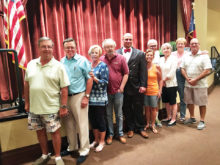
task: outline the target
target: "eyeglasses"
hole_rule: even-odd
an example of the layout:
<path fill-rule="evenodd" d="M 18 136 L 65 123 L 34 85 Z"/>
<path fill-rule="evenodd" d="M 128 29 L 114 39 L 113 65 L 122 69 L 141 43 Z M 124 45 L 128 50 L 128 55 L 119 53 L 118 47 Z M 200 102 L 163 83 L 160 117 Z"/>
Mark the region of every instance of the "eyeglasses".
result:
<path fill-rule="evenodd" d="M 54 47 L 52 46 L 43 45 L 39 47 L 42 49 L 52 49 Z"/>
<path fill-rule="evenodd" d="M 134 39 L 124 39 L 124 41 L 132 41 Z"/>
<path fill-rule="evenodd" d="M 200 43 L 190 43 L 190 45 L 198 45 Z"/>
<path fill-rule="evenodd" d="M 64 49 L 69 50 L 74 50 L 76 48 L 74 47 L 68 46 L 70 47 L 64 47 Z"/>
<path fill-rule="evenodd" d="M 151 45 L 148 47 L 152 48 L 157 47 L 157 45 Z"/>

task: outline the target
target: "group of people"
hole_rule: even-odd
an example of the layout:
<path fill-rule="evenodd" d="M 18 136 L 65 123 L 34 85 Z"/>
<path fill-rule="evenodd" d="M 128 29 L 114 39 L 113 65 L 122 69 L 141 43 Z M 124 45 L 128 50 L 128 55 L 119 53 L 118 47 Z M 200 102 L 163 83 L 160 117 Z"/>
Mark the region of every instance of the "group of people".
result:
<path fill-rule="evenodd" d="M 122 144 L 126 144 L 126 139 L 124 135 L 124 130 L 126 130 L 128 138 L 132 138 L 135 132 L 148 139 L 147 129 L 151 129 L 153 133 L 159 133 L 155 125 L 161 126 L 158 116 L 158 101 L 161 97 L 167 112 L 167 118 L 161 120 L 171 126 L 176 125 L 177 107 L 176 99 L 178 90 L 180 98 L 180 120 L 185 124 L 196 123 L 194 112 L 194 105 L 199 105 L 201 118 L 197 128 L 201 130 L 205 128 L 205 118 L 207 99 L 207 84 L 205 77 L 210 73 L 211 65 L 207 52 L 201 52 L 199 42 L 196 38 L 192 39 L 190 43 L 191 52 L 186 52 L 184 49 L 186 41 L 183 37 L 176 40 L 177 52 L 172 52 L 172 46 L 168 43 L 164 43 L 161 47 L 164 56 L 160 58 L 160 54 L 157 48 L 157 41 L 153 39 L 148 41 L 148 48 L 146 52 L 133 48 L 132 44 L 133 40 L 133 36 L 130 32 L 123 35 L 123 47 L 117 50 L 115 41 L 111 39 L 105 39 L 102 43 L 102 47 L 93 44 L 89 49 L 88 53 L 91 57 L 91 63 L 83 56 L 77 53 L 75 40 L 71 38 L 65 39 L 63 43 L 65 55 L 60 62 L 54 59 L 53 54 L 53 41 L 47 37 L 40 38 L 38 42 L 39 54 L 39 58 L 30 61 L 27 67 L 25 78 L 25 108 L 28 113 L 28 127 L 32 130 L 36 130 L 38 139 L 42 150 L 42 156 L 33 163 L 36 165 L 45 164 L 50 158 L 47 143 L 47 131 L 51 134 L 55 156 L 56 165 L 65 165 L 61 157 L 70 154 L 77 159 L 77 164 L 84 162 L 89 154 L 90 149 L 94 149 L 96 153 L 102 151 L 106 143 L 109 145 L 113 143 L 113 137 L 117 137 Z M 68 148 L 61 152 L 60 118 L 62 121 L 66 132 L 68 143 Z M 89 138 L 89 121 L 93 129 L 94 141 L 90 143 Z M 188 105 L 190 114 L 190 118 L 185 121 L 186 105 Z M 116 121 L 116 133 L 113 124 L 113 111 Z M 142 112 L 145 107 L 145 114 Z M 102 48 L 105 52 L 103 56 Z"/>

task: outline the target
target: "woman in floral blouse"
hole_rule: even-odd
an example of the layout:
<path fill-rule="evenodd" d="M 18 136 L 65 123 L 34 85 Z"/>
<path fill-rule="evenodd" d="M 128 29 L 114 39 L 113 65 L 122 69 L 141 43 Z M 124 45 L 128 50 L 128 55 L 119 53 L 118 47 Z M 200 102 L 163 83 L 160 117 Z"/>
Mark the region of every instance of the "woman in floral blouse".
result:
<path fill-rule="evenodd" d="M 93 85 L 92 90 L 90 94 L 89 107 L 89 118 L 93 128 L 93 132 L 95 139 L 90 145 L 90 148 L 95 148 L 95 151 L 98 152 L 102 151 L 103 147 L 104 147 L 105 141 L 104 142 L 106 131 L 106 127 L 105 116 L 106 106 L 108 102 L 107 92 L 107 88 L 109 76 L 109 73 L 107 65 L 103 62 L 99 60 L 99 59 L 102 54 L 102 50 L 100 46 L 98 45 L 95 45 L 91 46 L 88 52 L 91 57 L 92 61 L 92 70 L 89 75 L 93 78 Z"/>

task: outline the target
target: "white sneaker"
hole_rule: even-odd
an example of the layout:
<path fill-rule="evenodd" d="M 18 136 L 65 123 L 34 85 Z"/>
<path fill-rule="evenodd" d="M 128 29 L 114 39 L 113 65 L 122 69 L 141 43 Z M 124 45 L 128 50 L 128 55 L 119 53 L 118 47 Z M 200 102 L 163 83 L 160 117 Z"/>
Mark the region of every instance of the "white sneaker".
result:
<path fill-rule="evenodd" d="M 100 144 L 96 147 L 95 152 L 99 152 L 102 151 L 103 147 L 104 149 L 104 144 Z"/>
<path fill-rule="evenodd" d="M 93 141 L 89 146 L 90 149 L 94 149 L 97 145 L 98 143 L 95 141 Z"/>
<path fill-rule="evenodd" d="M 65 165 L 63 160 L 61 159 L 60 159 L 56 161 L 56 165 Z"/>
<path fill-rule="evenodd" d="M 185 120 L 185 118 L 184 117 L 180 117 L 179 120 L 180 122 L 184 122 Z"/>
<path fill-rule="evenodd" d="M 203 130 L 205 127 L 205 123 L 202 121 L 200 121 L 197 127 L 198 130 Z"/>

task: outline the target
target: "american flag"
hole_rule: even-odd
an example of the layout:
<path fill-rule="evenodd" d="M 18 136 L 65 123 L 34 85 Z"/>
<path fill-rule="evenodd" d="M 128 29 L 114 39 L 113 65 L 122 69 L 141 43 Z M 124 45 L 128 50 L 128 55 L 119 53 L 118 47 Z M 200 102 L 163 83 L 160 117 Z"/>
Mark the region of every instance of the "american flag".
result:
<path fill-rule="evenodd" d="M 189 27 L 188 36 L 191 38 L 196 38 L 196 34 L 195 23 L 194 13 L 194 9 L 192 9 L 190 23 Z"/>
<path fill-rule="evenodd" d="M 22 35 L 20 27 L 20 21 L 24 19 L 25 17 L 24 7 L 23 6 L 20 0 L 4 0 L 4 27 L 5 37 L 5 41 L 9 49 L 14 49 L 17 51 L 19 67 L 24 68 L 26 68 L 27 64 L 24 47 L 23 42 Z M 13 59 L 14 61 L 14 56 Z"/>

